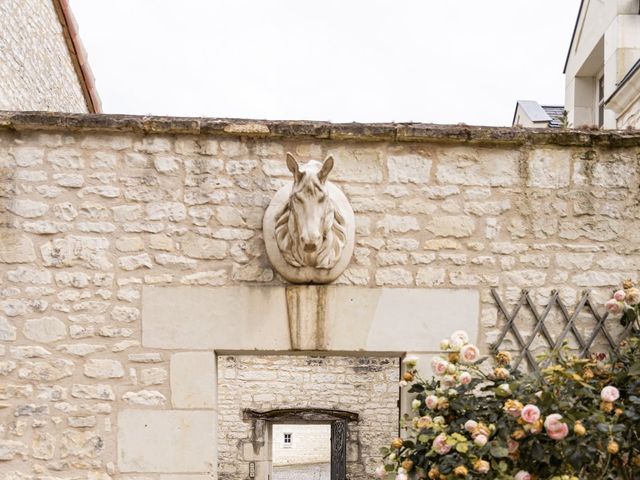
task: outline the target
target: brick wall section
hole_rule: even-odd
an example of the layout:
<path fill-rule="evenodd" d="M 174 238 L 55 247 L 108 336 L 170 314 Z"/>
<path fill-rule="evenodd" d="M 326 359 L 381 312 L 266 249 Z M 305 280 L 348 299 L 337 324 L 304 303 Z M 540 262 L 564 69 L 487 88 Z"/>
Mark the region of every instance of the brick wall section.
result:
<path fill-rule="evenodd" d="M 218 396 L 219 480 L 248 478 L 248 465 L 243 456 L 243 444 L 252 445 L 251 424 L 242 422 L 242 410 L 246 408 L 263 411 L 282 408 L 315 408 L 338 409 L 361 413 L 357 424 L 350 423 L 348 433 L 348 475 L 351 480 L 364 480 L 374 477 L 376 466 L 380 463 L 379 450 L 397 430 L 398 414 L 397 398 L 399 371 L 399 358 L 275 356 L 243 356 L 218 356 Z"/>
<path fill-rule="evenodd" d="M 70 112 L 87 112 L 84 96 L 67 47 L 60 24 L 51 0 L 5 0 L 0 5 L 0 77 L 2 84 L 0 91 L 0 110 L 30 110 Z"/>
<path fill-rule="evenodd" d="M 349 127 L 209 121 L 207 129 L 193 119 L 178 120 L 102 117 L 12 117 L 2 116 L 0 135 L 0 469 L 10 480 L 52 477 L 158 479 L 158 475 L 118 475 L 115 453 L 117 412 L 122 408 L 171 409 L 168 353 L 141 347 L 141 290 L 144 285 L 280 285 L 265 256 L 261 233 L 262 213 L 276 189 L 289 179 L 283 156 L 289 150 L 304 160 L 334 154 L 337 163 L 331 178 L 347 193 L 357 215 L 357 244 L 353 261 L 338 283 L 372 287 L 475 288 L 481 292 L 481 343 L 484 348 L 501 328 L 488 289 L 496 285 L 505 299 L 514 301 L 521 288 L 532 287 L 536 301 L 543 305 L 551 289 L 560 287 L 563 298 L 571 304 L 583 288 L 591 288 L 603 299 L 623 277 L 636 278 L 640 266 L 639 137 L 632 133 L 542 133 L 461 127 L 424 127 L 426 135 L 417 127 Z M 229 455 L 236 445 L 222 445 L 220 455 Z M 160 133 L 141 133 L 140 125 Z"/>

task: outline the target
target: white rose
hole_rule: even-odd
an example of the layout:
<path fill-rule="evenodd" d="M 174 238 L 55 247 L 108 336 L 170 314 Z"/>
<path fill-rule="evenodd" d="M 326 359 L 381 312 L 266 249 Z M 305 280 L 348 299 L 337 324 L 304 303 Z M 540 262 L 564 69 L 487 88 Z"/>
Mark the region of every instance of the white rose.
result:
<path fill-rule="evenodd" d="M 464 427 L 467 432 L 471 432 L 477 428 L 478 424 L 476 421 L 472 420 L 467 420 L 469 421 L 465 422 Z"/>
<path fill-rule="evenodd" d="M 409 369 L 411 369 L 415 368 L 418 362 L 418 357 L 414 355 L 408 355 L 403 359 L 402 363 L 406 365 Z"/>
<path fill-rule="evenodd" d="M 455 339 L 459 339 L 464 344 L 468 343 L 469 339 L 469 337 L 466 331 L 462 330 L 459 330 L 454 332 L 451 336 L 451 340 L 454 341 Z"/>

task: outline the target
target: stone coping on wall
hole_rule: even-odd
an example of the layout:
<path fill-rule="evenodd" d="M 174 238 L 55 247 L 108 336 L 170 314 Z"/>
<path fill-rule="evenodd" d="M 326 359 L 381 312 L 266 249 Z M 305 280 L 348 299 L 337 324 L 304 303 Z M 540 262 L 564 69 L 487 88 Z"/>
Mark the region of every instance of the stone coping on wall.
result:
<path fill-rule="evenodd" d="M 235 137 L 281 138 L 402 142 L 463 142 L 479 145 L 501 145 L 545 144 L 564 146 L 594 146 L 625 147 L 640 146 L 640 130 L 555 129 L 530 129 L 511 127 L 470 126 L 465 124 L 447 125 L 416 123 L 337 123 L 318 121 L 306 121 L 234 119 L 211 118 L 121 115 L 111 114 L 79 114 L 40 112 L 20 112 L 0 111 L 0 128 L 19 130 L 126 132 L 150 134 L 202 134 Z"/>

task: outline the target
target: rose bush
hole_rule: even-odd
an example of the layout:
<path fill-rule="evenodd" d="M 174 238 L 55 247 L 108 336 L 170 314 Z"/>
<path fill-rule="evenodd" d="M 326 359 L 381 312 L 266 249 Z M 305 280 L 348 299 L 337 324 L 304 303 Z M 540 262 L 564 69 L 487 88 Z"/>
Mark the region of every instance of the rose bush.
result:
<path fill-rule="evenodd" d="M 506 351 L 495 355 L 495 367 L 488 369 L 476 346 L 469 343 L 467 333 L 458 331 L 441 343 L 442 354 L 434 358 L 431 365 L 436 377 L 428 381 L 420 377 L 414 357 L 405 359 L 405 373 L 401 385 L 414 395 L 411 415 L 406 415 L 403 421 L 404 438 L 397 438 L 381 451 L 385 462 L 377 469 L 378 477 L 400 480 L 413 479 L 451 480 L 464 478 L 517 480 L 640 479 L 640 348 L 639 327 L 640 291 L 627 281 L 606 305 L 608 312 L 622 314 L 621 324 L 632 328 L 630 336 L 622 344 L 618 352 L 578 359 L 565 348 L 549 361 L 549 366 L 536 373 L 524 374 L 510 367 L 511 357 Z"/>

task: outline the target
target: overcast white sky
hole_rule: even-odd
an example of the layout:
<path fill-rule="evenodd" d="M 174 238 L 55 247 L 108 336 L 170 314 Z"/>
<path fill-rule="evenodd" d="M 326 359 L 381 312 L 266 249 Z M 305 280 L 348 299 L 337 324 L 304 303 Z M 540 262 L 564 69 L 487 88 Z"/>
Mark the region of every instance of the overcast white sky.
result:
<path fill-rule="evenodd" d="M 510 125 L 516 99 L 532 99 L 548 104 L 564 104 L 563 66 L 580 0 L 124 0 L 70 0 L 106 112 L 165 115 L 376 122 L 407 121 L 493 125 Z"/>

